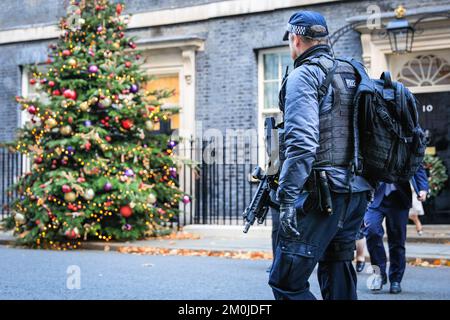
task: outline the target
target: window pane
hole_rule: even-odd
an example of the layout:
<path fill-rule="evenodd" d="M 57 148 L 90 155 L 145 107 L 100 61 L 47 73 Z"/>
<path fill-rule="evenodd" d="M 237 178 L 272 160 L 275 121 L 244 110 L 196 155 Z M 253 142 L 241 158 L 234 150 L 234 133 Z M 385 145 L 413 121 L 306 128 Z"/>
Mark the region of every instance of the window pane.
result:
<path fill-rule="evenodd" d="M 264 107 L 265 109 L 272 108 L 277 108 L 278 106 L 278 97 L 279 87 L 279 83 L 278 81 L 276 82 L 272 82 L 264 83 Z"/>
<path fill-rule="evenodd" d="M 293 62 L 290 56 L 289 52 L 287 52 L 281 54 L 281 58 L 282 70 L 281 68 L 282 73 L 281 77 L 282 79 L 286 71 L 286 67 L 289 66 L 289 72 L 292 71 L 293 67 Z"/>
<path fill-rule="evenodd" d="M 279 59 L 278 54 L 265 54 L 264 57 L 264 80 L 278 80 L 279 77 L 278 68 Z"/>
<path fill-rule="evenodd" d="M 171 91 L 173 90 L 173 95 L 165 99 L 161 100 L 162 104 L 162 108 L 180 107 L 180 93 L 179 74 L 160 74 L 162 75 L 157 75 L 150 81 L 145 85 L 145 89 L 149 91 L 159 90 L 164 89 Z M 175 114 L 170 117 L 170 127 L 172 130 L 179 129 L 180 121 L 179 114 Z M 160 124 L 155 122 L 153 130 L 160 130 Z"/>
<path fill-rule="evenodd" d="M 157 75 L 150 81 L 145 85 L 145 89 L 149 91 L 165 89 L 170 91 L 172 90 L 174 91 L 173 95 L 165 99 L 162 99 L 163 107 L 168 107 L 179 106 L 180 99 L 179 80 L 179 74 L 160 74 L 162 75 Z"/>

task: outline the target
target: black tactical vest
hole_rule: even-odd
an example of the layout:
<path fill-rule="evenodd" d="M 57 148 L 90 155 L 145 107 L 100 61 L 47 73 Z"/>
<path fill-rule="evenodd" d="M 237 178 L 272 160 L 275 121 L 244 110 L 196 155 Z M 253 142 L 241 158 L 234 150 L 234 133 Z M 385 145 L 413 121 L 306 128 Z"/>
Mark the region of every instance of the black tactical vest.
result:
<path fill-rule="evenodd" d="M 316 154 L 316 161 L 315 165 L 343 166 L 348 167 L 353 157 L 353 119 L 354 99 L 357 87 L 357 77 L 354 69 L 349 63 L 338 60 L 334 60 L 335 64 L 331 79 L 330 87 L 331 93 L 331 97 L 325 96 L 319 111 L 320 134 L 319 143 L 319 148 Z M 326 69 L 331 70 L 333 61 L 323 56 L 316 60 Z M 331 104 L 326 100 L 331 98 Z"/>
<path fill-rule="evenodd" d="M 323 166 L 348 167 L 353 158 L 353 136 L 352 132 L 353 110 L 354 106 L 353 102 L 357 87 L 357 77 L 354 69 L 349 63 L 339 60 L 335 60 L 326 54 L 309 58 L 303 63 L 318 65 L 325 74 L 325 79 L 319 88 L 319 147 L 316 153 L 316 159 L 314 166 Z M 280 109 L 284 111 L 285 82 L 284 81 L 280 94 Z M 326 93 L 331 89 L 331 96 Z M 280 149 L 284 143 L 280 141 Z"/>

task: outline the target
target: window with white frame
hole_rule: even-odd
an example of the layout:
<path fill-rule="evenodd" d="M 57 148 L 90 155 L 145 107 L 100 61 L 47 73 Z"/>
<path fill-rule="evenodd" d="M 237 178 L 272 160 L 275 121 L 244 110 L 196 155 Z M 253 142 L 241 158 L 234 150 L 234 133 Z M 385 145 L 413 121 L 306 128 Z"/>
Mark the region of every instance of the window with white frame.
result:
<path fill-rule="evenodd" d="M 278 96 L 283 77 L 286 71 L 286 67 L 289 66 L 289 70 L 292 70 L 293 61 L 291 59 L 288 47 L 268 49 L 259 51 L 258 58 L 258 93 L 259 97 L 258 120 L 258 141 L 260 146 L 259 153 L 260 165 L 264 165 L 266 158 L 266 154 L 264 146 L 264 121 L 266 117 L 279 116 Z"/>
<path fill-rule="evenodd" d="M 22 68 L 22 96 L 31 99 L 39 99 L 43 103 L 48 103 L 49 101 L 48 96 L 46 92 L 40 91 L 41 86 L 39 80 L 33 85 L 30 84 L 30 79 L 34 78 L 33 77 L 33 73 L 27 65 Z M 24 126 L 27 121 L 30 121 L 31 117 L 27 110 L 22 110 L 19 117 L 19 125 L 20 127 Z M 37 70 L 39 72 L 46 73 L 49 66 L 43 65 L 38 65 Z"/>

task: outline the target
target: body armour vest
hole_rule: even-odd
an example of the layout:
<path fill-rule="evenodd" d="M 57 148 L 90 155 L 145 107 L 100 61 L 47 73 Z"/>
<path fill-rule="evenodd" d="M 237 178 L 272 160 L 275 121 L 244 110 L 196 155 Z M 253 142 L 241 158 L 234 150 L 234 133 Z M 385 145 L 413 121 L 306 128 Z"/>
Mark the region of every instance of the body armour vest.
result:
<path fill-rule="evenodd" d="M 331 95 L 326 95 L 319 107 L 319 147 L 316 154 L 316 159 L 315 166 L 327 166 L 348 167 L 353 158 L 353 120 L 354 98 L 357 88 L 357 77 L 354 69 L 349 63 L 339 60 L 334 60 L 335 64 L 334 71 L 331 75 L 330 87 L 327 92 L 331 91 Z M 329 65 L 333 65 L 333 61 L 327 57 L 323 56 L 316 60 L 321 66 L 322 70 L 326 70 L 331 73 Z"/>
<path fill-rule="evenodd" d="M 326 78 L 321 85 L 319 91 L 319 128 L 319 147 L 316 153 L 316 159 L 314 166 L 323 166 L 348 167 L 353 158 L 353 120 L 354 98 L 357 88 L 357 76 L 353 67 L 347 62 L 340 60 L 335 60 L 329 56 L 325 55 L 308 59 L 304 63 L 317 65 L 325 74 L 325 79 L 331 71 L 329 86 L 326 86 L 322 97 L 320 90 L 326 81 Z M 280 92 L 280 108 L 284 113 L 285 80 L 283 81 L 283 85 Z M 283 151 L 283 147 L 284 141 L 280 141 L 280 156 L 284 156 Z"/>

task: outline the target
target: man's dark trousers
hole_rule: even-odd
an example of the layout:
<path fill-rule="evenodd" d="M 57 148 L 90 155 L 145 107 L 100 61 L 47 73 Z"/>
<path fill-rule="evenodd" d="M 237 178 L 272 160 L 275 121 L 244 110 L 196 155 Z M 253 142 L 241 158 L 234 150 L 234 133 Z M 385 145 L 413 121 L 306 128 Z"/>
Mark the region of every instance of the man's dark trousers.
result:
<path fill-rule="evenodd" d="M 367 246 L 369 252 L 372 265 L 377 265 L 380 269 L 380 274 L 386 275 L 386 269 L 387 259 L 385 249 L 383 243 L 384 230 L 382 224 L 383 219 L 386 218 L 386 227 L 389 250 L 390 263 L 389 274 L 389 282 L 401 282 L 406 267 L 405 254 L 406 226 L 408 221 L 409 209 L 398 203 L 398 192 L 393 191 L 389 196 L 385 197 L 378 208 L 369 207 L 364 219 L 366 240 Z"/>
<path fill-rule="evenodd" d="M 280 227 L 279 232 L 279 238 L 269 281 L 276 299 L 308 300 L 315 299 L 314 295 L 310 292 L 308 280 L 318 262 L 318 278 L 323 299 L 357 299 L 356 287 L 357 277 L 352 263 L 356 236 L 361 225 L 367 205 L 368 192 L 350 193 L 332 193 L 332 198 L 333 210 L 334 214 L 330 216 L 321 212 L 310 212 L 306 214 L 299 214 L 297 228 L 300 234 L 299 238 L 294 239 L 286 236 Z M 342 229 L 337 225 L 342 218 Z"/>

